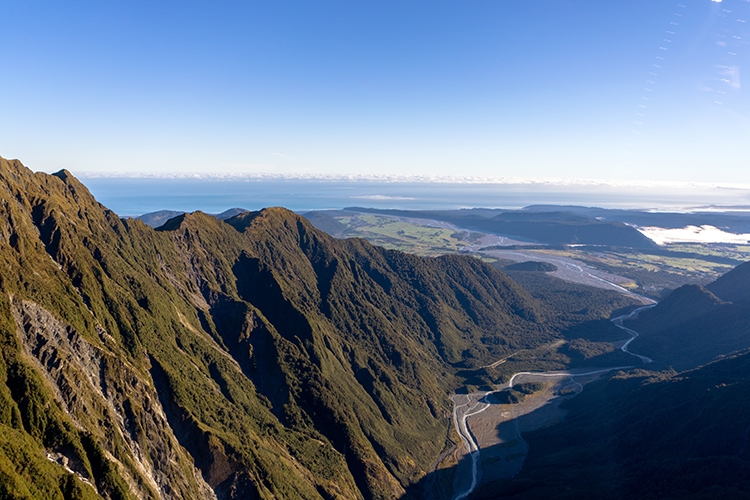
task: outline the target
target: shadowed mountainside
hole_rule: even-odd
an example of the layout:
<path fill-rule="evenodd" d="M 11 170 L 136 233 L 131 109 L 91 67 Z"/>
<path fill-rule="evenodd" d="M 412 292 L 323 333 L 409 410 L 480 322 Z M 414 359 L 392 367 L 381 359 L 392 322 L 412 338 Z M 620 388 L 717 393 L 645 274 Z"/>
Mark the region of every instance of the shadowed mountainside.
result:
<path fill-rule="evenodd" d="M 686 285 L 675 290 L 653 309 L 643 312 L 636 320 L 627 322 L 627 326 L 639 332 L 640 336 L 631 344 L 634 352 L 638 352 L 657 360 L 657 366 L 673 367 L 679 370 L 697 367 L 710 361 L 719 355 L 750 347 L 750 296 L 748 282 L 750 262 L 738 266 L 704 288 L 696 285 Z"/>
<path fill-rule="evenodd" d="M 623 373 L 589 384 L 584 392 L 564 404 L 570 411 L 564 423 L 524 435 L 529 444 L 529 455 L 521 472 L 509 482 L 486 485 L 474 496 L 479 499 L 507 498 L 520 500 L 598 498 L 625 500 L 648 498 L 661 499 L 741 499 L 750 496 L 750 415 L 746 412 L 750 391 L 750 353 L 746 351 L 718 360 L 698 369 L 681 373 L 669 372 L 659 373 L 647 372 Z"/>

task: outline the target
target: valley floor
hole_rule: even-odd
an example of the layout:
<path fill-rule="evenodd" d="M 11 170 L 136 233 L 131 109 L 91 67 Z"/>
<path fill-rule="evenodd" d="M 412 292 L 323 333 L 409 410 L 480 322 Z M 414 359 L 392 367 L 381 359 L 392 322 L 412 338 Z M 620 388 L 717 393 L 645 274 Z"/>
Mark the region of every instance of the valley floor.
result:
<path fill-rule="evenodd" d="M 453 422 L 461 441 L 461 446 L 456 447 L 452 458 L 457 464 L 452 486 L 454 500 L 461 500 L 468 497 L 482 483 L 512 478 L 520 472 L 528 452 L 528 446 L 521 434 L 559 423 L 565 418 L 566 410 L 560 408 L 561 403 L 583 391 L 585 385 L 612 371 L 628 369 L 635 366 L 609 367 L 550 371 L 546 372 L 518 372 L 511 377 L 506 387 L 498 387 L 496 391 L 479 391 L 466 394 L 456 394 L 452 397 L 453 405 Z M 494 396 L 523 385 L 538 383 L 541 388 L 516 403 L 504 404 L 492 400 Z M 651 360 L 628 351 L 628 344 L 639 334 L 622 326 L 622 320 L 637 317 L 639 312 L 652 306 L 646 306 L 634 310 L 630 314 L 613 319 L 614 324 L 632 336 L 629 341 L 615 343 L 616 347 L 633 356 L 636 365 Z"/>

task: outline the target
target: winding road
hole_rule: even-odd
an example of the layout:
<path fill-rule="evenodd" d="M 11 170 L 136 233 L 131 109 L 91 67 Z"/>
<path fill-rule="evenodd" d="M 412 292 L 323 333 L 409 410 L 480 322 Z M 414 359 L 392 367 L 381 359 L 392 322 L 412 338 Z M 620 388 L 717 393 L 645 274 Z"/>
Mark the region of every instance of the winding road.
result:
<path fill-rule="evenodd" d="M 469 454 L 471 462 L 471 482 L 466 489 L 455 494 L 452 500 L 461 500 L 467 498 L 478 486 L 480 478 L 480 445 L 470 430 L 467 420 L 472 417 L 484 412 L 492 406 L 488 399 L 489 395 L 497 391 L 487 391 L 470 395 L 455 395 L 451 398 L 454 404 L 452 417 L 454 425 L 458 432 L 462 443 Z M 607 368 L 581 372 L 573 370 L 542 372 L 516 372 L 510 379 L 506 387 L 499 390 L 507 390 L 513 387 L 514 383 L 518 377 L 529 376 L 547 378 L 568 378 L 580 388 L 577 392 L 583 391 L 583 385 L 574 378 L 579 377 L 599 375 L 604 373 L 635 367 L 632 365 Z M 627 314 L 611 319 L 613 323 L 631 336 L 620 348 L 624 352 L 640 359 L 643 364 L 652 362 L 651 358 L 630 352 L 627 347 L 639 334 L 623 325 L 624 321 L 635 317 L 644 310 L 654 307 L 655 303 L 638 308 Z M 459 400 L 465 397 L 467 401 L 460 404 Z"/>

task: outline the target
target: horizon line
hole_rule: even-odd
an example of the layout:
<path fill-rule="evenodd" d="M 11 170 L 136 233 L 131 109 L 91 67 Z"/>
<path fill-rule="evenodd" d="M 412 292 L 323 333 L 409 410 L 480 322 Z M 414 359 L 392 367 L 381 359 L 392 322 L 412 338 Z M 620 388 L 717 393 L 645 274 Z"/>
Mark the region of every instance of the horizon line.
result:
<path fill-rule="evenodd" d="M 228 180 L 263 181 L 280 181 L 361 182 L 447 184 L 555 186 L 564 187 L 613 187 L 701 189 L 723 189 L 750 190 L 750 183 L 713 182 L 701 181 L 675 181 L 632 179 L 608 179 L 545 177 L 525 177 L 503 176 L 498 177 L 476 176 L 377 174 L 315 174 L 293 173 L 237 173 L 229 172 L 223 173 L 183 172 L 118 172 L 82 171 L 73 174 L 80 179 L 135 179 L 224 181 Z"/>

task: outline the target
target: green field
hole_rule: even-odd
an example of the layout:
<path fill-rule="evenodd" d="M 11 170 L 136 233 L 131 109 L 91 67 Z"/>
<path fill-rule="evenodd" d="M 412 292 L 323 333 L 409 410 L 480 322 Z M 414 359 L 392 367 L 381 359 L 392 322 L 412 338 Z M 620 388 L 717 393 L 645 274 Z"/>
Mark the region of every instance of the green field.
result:
<path fill-rule="evenodd" d="M 590 251 L 574 249 L 566 250 L 543 250 L 539 252 L 567 257 L 582 261 L 601 269 L 615 269 L 620 270 L 615 274 L 623 274 L 622 271 L 626 270 L 657 273 L 664 272 L 687 276 L 701 275 L 710 276 L 718 276 L 732 268 L 735 264 L 708 260 L 713 255 L 708 248 L 701 248 L 702 252 L 696 250 L 707 245 L 691 245 L 689 252 L 694 255 L 682 256 L 684 250 L 666 247 L 669 252 L 665 255 L 658 255 L 640 252 Z M 741 260 L 740 255 L 734 254 L 730 258 Z"/>
<path fill-rule="evenodd" d="M 346 236 L 364 238 L 372 243 L 386 248 L 398 250 L 424 256 L 433 256 L 457 252 L 466 247 L 471 245 L 472 236 L 478 234 L 447 227 L 440 227 L 408 221 L 403 219 L 378 215 L 363 214 L 358 215 L 334 217 L 337 221 L 346 226 Z"/>
<path fill-rule="evenodd" d="M 573 247 L 565 248 L 538 248 L 526 251 L 540 254 L 540 261 L 544 255 L 574 259 L 599 269 L 631 279 L 621 285 L 632 291 L 655 297 L 661 296 L 666 290 L 673 289 L 685 284 L 705 284 L 715 279 L 743 261 L 750 260 L 750 245 L 689 243 L 667 244 L 652 252 Z M 464 251 L 479 243 L 483 233 L 456 228 L 444 222 L 421 219 L 411 219 L 374 214 L 355 214 L 350 212 L 332 216 L 335 220 L 344 226 L 343 236 L 364 238 L 377 245 L 423 256 L 433 256 Z"/>

